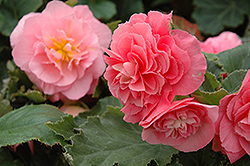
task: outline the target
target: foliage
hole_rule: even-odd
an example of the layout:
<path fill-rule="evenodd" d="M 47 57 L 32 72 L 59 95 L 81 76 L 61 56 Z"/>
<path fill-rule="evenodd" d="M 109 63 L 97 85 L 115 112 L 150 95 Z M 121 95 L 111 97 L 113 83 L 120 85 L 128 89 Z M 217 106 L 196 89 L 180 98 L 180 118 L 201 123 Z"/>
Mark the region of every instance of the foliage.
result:
<path fill-rule="evenodd" d="M 180 29 L 187 31 L 191 34 L 195 36 L 200 40 L 203 40 L 203 38 L 199 29 L 197 25 L 192 23 L 191 23 L 184 18 L 176 15 L 174 15 L 173 18 L 173 23 L 175 27 L 173 28 Z"/>
<path fill-rule="evenodd" d="M 218 1 L 214 0 L 194 0 L 194 5 L 196 5 L 195 11 L 194 11 L 192 16 L 196 21 L 198 25 L 200 30 L 205 33 L 213 35 L 217 34 L 225 28 L 223 27 L 236 27 L 240 25 L 244 22 L 244 16 L 248 14 L 250 6 L 250 4 L 248 0 L 222 0 Z"/>
<path fill-rule="evenodd" d="M 250 67 L 250 54 L 249 56 L 250 50 L 250 44 L 247 43 L 239 46 L 229 51 L 225 51 L 217 55 L 218 57 L 218 63 L 221 65 L 223 65 L 223 69 L 228 73 L 230 73 L 236 70 L 245 69 L 249 69 Z"/>
<path fill-rule="evenodd" d="M 89 0 L 78 0 L 78 4 L 81 4 L 88 5 L 90 9 L 93 13 L 96 18 L 101 19 L 109 20 L 110 19 L 117 13 L 115 4 L 113 2 L 105 0 L 87 1 Z"/>
<path fill-rule="evenodd" d="M 1 31 L 3 35 L 9 36 L 16 25 L 18 21 L 22 16 L 26 14 L 37 10 L 42 4 L 42 0 L 2 0 L 0 4 L 0 31 Z M 28 4 L 30 5 L 25 5 Z"/>
<path fill-rule="evenodd" d="M 219 165 L 216 160 L 218 156 L 222 158 L 223 158 L 222 155 L 215 152 L 211 149 L 211 144 L 210 144 L 205 147 L 206 148 L 201 149 L 196 152 L 186 153 L 181 152 L 179 153 L 179 157 L 180 163 L 185 163 L 182 165 L 189 166 L 206 166 Z"/>
<path fill-rule="evenodd" d="M 108 111 L 104 113 L 101 117 L 89 117 L 86 123 L 80 126 L 81 130 L 80 134 L 76 135 L 72 138 L 73 146 L 66 146 L 67 152 L 72 156 L 74 165 L 104 165 L 111 165 L 115 163 L 119 163 L 121 165 L 145 165 L 153 158 L 161 165 L 170 162 L 172 154 L 178 151 L 169 146 L 157 145 L 151 145 L 141 140 L 140 134 L 142 129 L 137 125 L 128 124 L 122 120 L 122 114 L 123 113 L 119 112 L 119 108 L 108 107 Z"/>
<path fill-rule="evenodd" d="M 249 165 L 250 157 L 246 155 L 233 164 L 230 163 L 226 156 L 219 152 L 213 152 L 211 143 L 199 151 L 190 153 L 184 153 L 166 145 L 151 145 L 141 139 L 141 127 L 137 124 L 131 124 L 123 121 L 123 113 L 119 111 L 123 106 L 121 102 L 110 94 L 105 79 L 101 78 L 94 94 L 86 96 L 80 100 L 90 107 L 90 111 L 82 113 L 75 117 L 63 113 L 57 108 L 62 105 L 62 101 L 52 102 L 49 96 L 42 93 L 29 79 L 23 71 L 16 67 L 12 60 L 9 39 L 10 34 L 20 18 L 30 12 L 39 12 L 43 10 L 48 0 L 0 0 L 0 90 L 0 164 L 8 166 L 37 165 L 41 164 L 48 165 L 101 165 L 105 166 L 114 165 L 149 165 L 173 165 L 203 165 L 208 166 L 213 165 Z M 150 10 L 157 10 L 167 12 L 174 10 L 174 14 L 182 16 L 173 18 L 173 27 L 183 29 L 194 35 L 201 40 L 211 35 L 216 35 L 224 30 L 231 30 L 244 37 L 248 38 L 247 28 L 249 21 L 250 2 L 246 0 L 192 0 L 193 6 L 190 0 L 185 0 L 193 8 L 187 8 L 182 13 L 177 6 L 182 6 L 182 1 L 167 0 L 169 1 L 159 0 L 152 2 L 148 0 L 77 0 L 68 0 L 67 3 L 72 6 L 76 4 L 87 4 L 96 17 L 108 25 L 113 32 L 121 22 L 125 22 L 134 13 L 146 12 Z M 201 103 L 219 105 L 220 100 L 226 95 L 237 92 L 247 71 L 250 67 L 250 45 L 246 43 L 238 47 L 216 54 L 208 54 L 204 53 L 207 60 L 207 70 L 204 83 L 191 96 Z M 34 140 L 34 154 L 31 155 L 27 142 Z M 16 151 L 11 147 L 17 143 L 21 144 Z M 225 79 L 224 74 L 228 75 Z"/>
<path fill-rule="evenodd" d="M 45 126 L 45 123 L 49 121 L 55 121 L 59 120 L 63 113 L 56 108 L 48 105 L 28 105 L 30 106 L 25 106 L 21 108 L 17 109 L 6 114 L 0 118 L 0 146 L 14 145 L 14 144 L 26 142 L 33 139 L 36 139 L 48 145 L 53 145 L 57 143 L 65 144 L 60 137 L 56 135 Z"/>

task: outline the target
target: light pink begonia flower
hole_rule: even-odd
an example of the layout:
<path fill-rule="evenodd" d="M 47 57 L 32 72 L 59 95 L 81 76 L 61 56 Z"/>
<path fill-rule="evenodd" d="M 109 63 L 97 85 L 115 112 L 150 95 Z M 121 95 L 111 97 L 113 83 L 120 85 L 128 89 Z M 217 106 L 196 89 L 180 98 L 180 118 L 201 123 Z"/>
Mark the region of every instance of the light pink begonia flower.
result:
<path fill-rule="evenodd" d="M 227 155 L 231 163 L 236 161 L 244 155 L 246 154 L 250 155 L 250 97 L 250 69 L 246 75 L 244 79 L 241 87 L 239 92 L 225 96 L 224 98 L 220 100 L 219 111 L 219 117 L 216 123 L 215 122 L 216 128 L 216 138 L 213 143 L 213 149 L 216 151 L 221 151 Z"/>
<path fill-rule="evenodd" d="M 199 103 L 192 98 L 187 98 L 177 101 L 173 101 L 172 103 L 168 103 L 164 100 L 160 102 L 158 106 L 147 116 L 145 120 L 144 120 L 139 123 L 143 128 L 142 135 L 142 139 L 146 141 L 151 144 L 160 144 L 169 145 L 181 151 L 187 152 L 196 151 L 204 147 L 213 139 L 215 132 L 215 128 L 214 123 L 218 117 L 218 106 L 207 105 Z"/>
<path fill-rule="evenodd" d="M 238 46 L 242 44 L 242 42 L 238 35 L 232 32 L 226 31 L 224 32 L 223 32 L 218 36 L 214 37 L 210 37 L 205 41 L 200 43 L 202 51 L 208 53 L 213 53 L 217 54 L 218 53 L 226 50 L 231 49 Z"/>
<path fill-rule="evenodd" d="M 111 39 L 111 32 L 107 25 L 103 24 L 94 17 L 92 13 L 86 5 L 80 5 L 73 7 L 73 8 L 60 1 L 55 0 L 48 3 L 42 13 L 31 13 L 24 16 L 19 22 L 10 37 L 11 45 L 13 49 L 12 55 L 17 66 L 24 70 L 32 82 L 34 82 L 45 94 L 52 95 L 52 99 L 55 100 L 65 97 L 72 100 L 77 100 L 87 94 L 93 93 L 99 78 L 105 70 L 105 64 L 103 60 L 103 52 L 101 47 L 107 48 Z"/>
<path fill-rule="evenodd" d="M 80 113 L 82 113 L 90 110 L 86 109 L 83 109 L 85 108 L 75 105 L 62 105 L 64 106 L 60 107 L 60 110 L 64 113 L 70 114 L 74 116 L 73 117 L 79 116 L 77 115 Z"/>
<path fill-rule="evenodd" d="M 159 101 L 162 94 L 181 95 L 186 95 L 192 93 L 201 85 L 204 80 L 204 74 L 206 70 L 206 61 L 204 56 L 201 52 L 199 42 L 195 37 L 184 31 L 180 30 L 171 30 L 171 23 L 172 13 L 167 15 L 156 11 L 151 11 L 147 14 L 136 14 L 132 15 L 129 21 L 120 25 L 114 32 L 111 44 L 111 50 L 104 49 L 110 55 L 105 57 L 105 60 L 108 66 L 104 76 L 108 80 L 108 84 L 111 92 L 114 96 L 120 99 L 125 106 L 122 110 L 125 114 L 125 121 L 135 123 L 143 119 L 150 109 L 144 109 L 143 106 L 148 104 L 148 107 L 152 107 Z M 138 114 L 139 116 L 130 117 L 134 114 Z M 173 97 L 166 97 L 172 101 Z"/>

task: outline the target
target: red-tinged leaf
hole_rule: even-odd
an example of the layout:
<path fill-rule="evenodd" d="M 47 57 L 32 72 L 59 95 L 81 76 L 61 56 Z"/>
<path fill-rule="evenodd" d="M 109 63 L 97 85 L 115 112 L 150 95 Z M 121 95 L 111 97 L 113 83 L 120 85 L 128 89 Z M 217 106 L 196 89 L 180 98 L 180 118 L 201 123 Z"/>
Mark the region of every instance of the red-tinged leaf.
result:
<path fill-rule="evenodd" d="M 190 22 L 184 18 L 176 15 L 173 15 L 173 23 L 175 28 L 184 30 L 197 37 L 197 40 L 198 38 L 201 42 L 204 39 L 197 25 Z"/>

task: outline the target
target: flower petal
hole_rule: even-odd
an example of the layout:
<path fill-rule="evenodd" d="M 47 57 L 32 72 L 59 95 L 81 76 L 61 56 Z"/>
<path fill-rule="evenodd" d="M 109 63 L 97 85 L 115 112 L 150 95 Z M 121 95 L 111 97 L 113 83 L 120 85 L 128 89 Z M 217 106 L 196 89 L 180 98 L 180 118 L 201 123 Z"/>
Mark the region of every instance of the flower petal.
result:
<path fill-rule="evenodd" d="M 204 118 L 203 124 L 194 135 L 191 135 L 191 136 L 187 138 L 185 142 L 178 146 L 172 146 L 179 150 L 182 151 L 187 152 L 196 151 L 204 147 L 213 139 L 215 131 L 214 125 L 211 119 L 210 118 L 206 118 L 205 120 Z"/>
<path fill-rule="evenodd" d="M 242 149 L 242 148 L 239 141 L 239 136 L 235 134 L 234 130 L 234 126 L 233 122 L 229 121 L 225 115 L 224 115 L 221 121 L 220 126 L 219 132 L 221 141 L 222 142 L 221 146 L 227 151 L 234 153 L 237 153 L 241 151 Z"/>
<path fill-rule="evenodd" d="M 199 43 L 197 39 L 193 36 L 189 35 L 187 32 L 179 30 L 174 30 L 170 33 L 172 34 L 177 46 L 178 46 L 184 50 L 186 50 L 189 56 L 191 61 L 190 68 L 185 74 L 181 80 L 175 85 L 173 85 L 173 89 L 174 89 L 176 94 L 179 95 L 186 95 L 191 93 L 198 89 L 201 84 L 203 83 L 204 79 L 204 75 L 206 71 L 206 60 L 203 54 L 201 53 Z"/>

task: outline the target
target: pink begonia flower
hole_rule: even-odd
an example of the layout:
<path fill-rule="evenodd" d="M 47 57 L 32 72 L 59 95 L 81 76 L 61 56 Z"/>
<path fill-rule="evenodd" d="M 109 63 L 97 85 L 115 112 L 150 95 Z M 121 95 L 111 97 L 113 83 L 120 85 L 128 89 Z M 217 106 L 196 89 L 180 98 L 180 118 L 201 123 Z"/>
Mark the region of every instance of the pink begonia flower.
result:
<path fill-rule="evenodd" d="M 162 101 L 159 104 L 145 119 L 139 123 L 143 128 L 142 135 L 142 139 L 146 141 L 151 144 L 160 144 L 169 145 L 181 151 L 187 152 L 196 151 L 204 147 L 213 139 L 215 132 L 215 128 L 214 123 L 218 117 L 218 106 L 208 105 L 203 104 L 199 103 L 192 98 L 187 98 L 169 103 Z"/>
<path fill-rule="evenodd" d="M 60 107 L 60 110 L 64 113 L 70 114 L 74 116 L 73 117 L 79 116 L 77 115 L 80 113 L 82 113 L 88 111 L 88 110 L 76 105 L 62 105 L 64 106 Z"/>
<path fill-rule="evenodd" d="M 125 106 L 121 111 L 125 112 L 126 121 L 129 122 L 135 123 L 141 120 L 145 117 L 149 110 L 143 108 L 144 105 L 148 105 L 148 107 L 153 107 L 163 94 L 186 95 L 192 93 L 201 85 L 204 80 L 204 74 L 206 70 L 206 60 L 200 49 L 199 41 L 195 37 L 184 31 L 180 30 L 171 30 L 171 23 L 172 13 L 167 15 L 156 11 L 151 11 L 147 14 L 136 14 L 132 15 L 129 21 L 120 25 L 114 32 L 111 44 L 111 50 L 105 49 L 109 56 L 105 56 L 105 60 L 108 66 L 104 75 L 108 82 L 109 88 L 113 96 L 118 97 Z M 133 113 L 131 110 L 141 115 L 136 117 L 130 117 Z M 172 100 L 172 97 L 166 97 Z"/>
<path fill-rule="evenodd" d="M 174 94 L 169 91 L 165 90 L 162 91 L 161 97 L 156 98 L 159 99 L 157 100 L 152 98 L 149 100 L 148 100 L 145 102 L 143 107 L 136 106 L 136 105 L 131 103 L 125 104 L 125 106 L 120 110 L 125 114 L 123 118 L 126 122 L 136 123 L 144 119 L 144 117 L 156 107 L 160 99 L 166 101 L 166 103 L 173 100 L 175 96 L 174 95 Z M 164 86 L 163 85 L 163 89 L 168 89 Z"/>
<path fill-rule="evenodd" d="M 220 100 L 219 111 L 219 117 L 215 124 L 216 128 L 216 134 L 217 139 L 214 139 L 213 144 L 213 149 L 216 151 L 221 151 L 227 155 L 231 163 L 236 161 L 244 155 L 246 154 L 250 155 L 250 110 L 249 111 L 250 105 L 250 69 L 246 75 L 241 86 L 240 90 L 236 93 L 225 96 L 224 98 Z"/>
<path fill-rule="evenodd" d="M 73 7 L 73 8 L 60 1 L 55 0 L 48 3 L 42 13 L 31 13 L 24 16 L 19 22 L 10 37 L 11 45 L 13 49 L 12 55 L 17 66 L 24 70 L 32 82 L 34 82 L 45 94 L 52 95 L 52 100 L 58 100 L 65 97 L 72 100 L 77 100 L 87 94 L 93 93 L 99 78 L 104 71 L 106 66 L 103 60 L 103 52 L 101 47 L 107 48 L 111 39 L 111 32 L 107 25 L 103 24 L 94 17 L 92 13 L 86 5 L 80 5 Z"/>
<path fill-rule="evenodd" d="M 213 37 L 209 37 L 206 41 L 202 42 L 200 42 L 201 48 L 202 51 L 208 53 L 213 53 L 217 54 L 218 53 L 226 50 L 231 49 L 238 46 L 242 44 L 242 42 L 238 35 L 232 32 L 227 31 L 223 31 L 219 36 Z"/>

